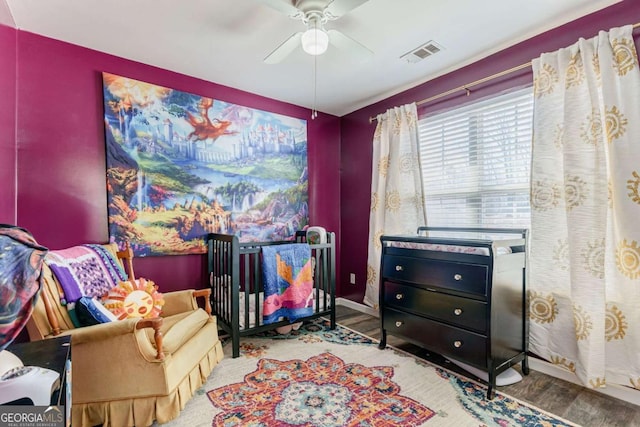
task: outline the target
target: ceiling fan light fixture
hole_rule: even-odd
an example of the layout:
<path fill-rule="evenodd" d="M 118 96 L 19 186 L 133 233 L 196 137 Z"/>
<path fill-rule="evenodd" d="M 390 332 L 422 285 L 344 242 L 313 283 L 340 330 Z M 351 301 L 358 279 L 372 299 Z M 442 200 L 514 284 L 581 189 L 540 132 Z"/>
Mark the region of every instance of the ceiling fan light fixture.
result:
<path fill-rule="evenodd" d="M 327 50 L 329 42 L 329 36 L 323 29 L 319 28 L 311 28 L 304 32 L 301 38 L 302 47 L 305 52 L 311 55 L 319 55 L 323 54 Z"/>

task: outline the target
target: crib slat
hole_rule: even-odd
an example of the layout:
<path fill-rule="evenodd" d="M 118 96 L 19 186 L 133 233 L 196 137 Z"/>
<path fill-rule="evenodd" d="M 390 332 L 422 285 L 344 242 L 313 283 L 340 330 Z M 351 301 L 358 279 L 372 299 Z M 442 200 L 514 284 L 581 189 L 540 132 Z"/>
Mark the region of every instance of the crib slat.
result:
<path fill-rule="evenodd" d="M 244 305 L 243 309 L 244 319 L 244 329 L 248 329 L 251 327 L 250 320 L 250 309 L 251 287 L 251 280 L 250 276 L 251 270 L 250 266 L 251 260 L 251 253 L 242 255 L 243 271 L 243 276 L 242 289 L 244 293 Z"/>

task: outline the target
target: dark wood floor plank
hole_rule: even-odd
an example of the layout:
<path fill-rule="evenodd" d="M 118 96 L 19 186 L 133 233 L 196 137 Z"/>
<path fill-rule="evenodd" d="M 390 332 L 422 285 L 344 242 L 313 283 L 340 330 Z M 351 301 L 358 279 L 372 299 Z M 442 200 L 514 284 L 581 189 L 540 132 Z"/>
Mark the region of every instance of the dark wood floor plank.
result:
<path fill-rule="evenodd" d="M 568 409 L 565 416 L 568 419 L 576 420 L 574 422 L 587 426 L 598 427 L 617 427 L 640 426 L 640 409 L 636 406 L 626 402 L 616 399 L 603 399 L 601 394 L 591 390 L 584 388 Z"/>

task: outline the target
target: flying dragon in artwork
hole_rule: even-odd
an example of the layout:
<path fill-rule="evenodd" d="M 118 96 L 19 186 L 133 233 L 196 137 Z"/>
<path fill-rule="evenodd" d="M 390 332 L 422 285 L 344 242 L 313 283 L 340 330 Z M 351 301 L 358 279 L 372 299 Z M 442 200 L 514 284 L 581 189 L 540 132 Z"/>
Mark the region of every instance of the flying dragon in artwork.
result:
<path fill-rule="evenodd" d="M 227 129 L 233 122 L 226 120 L 222 120 L 215 118 L 211 120 L 208 115 L 208 110 L 213 106 L 213 99 L 204 97 L 203 96 L 198 104 L 199 116 L 195 116 L 188 111 L 185 111 L 187 117 L 187 121 L 195 129 L 188 135 L 188 139 L 194 141 L 205 141 L 209 140 L 214 141 L 219 137 L 223 135 L 232 135 L 238 133 L 237 131 L 230 131 Z"/>

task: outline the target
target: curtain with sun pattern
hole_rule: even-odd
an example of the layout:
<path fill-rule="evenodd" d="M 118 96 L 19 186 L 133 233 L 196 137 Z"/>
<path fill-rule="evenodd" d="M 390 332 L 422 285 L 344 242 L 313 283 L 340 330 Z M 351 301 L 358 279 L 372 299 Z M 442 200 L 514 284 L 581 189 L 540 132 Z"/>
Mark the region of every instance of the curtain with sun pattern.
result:
<path fill-rule="evenodd" d="M 415 102 L 402 106 L 393 108 L 378 116 L 373 142 L 371 201 L 369 228 L 367 277 L 364 304 L 377 309 L 379 296 L 379 274 L 381 251 L 380 237 L 384 234 L 415 234 L 418 226 L 426 224 L 418 149 L 417 109 Z"/>
<path fill-rule="evenodd" d="M 595 388 L 614 383 L 640 388 L 640 191 L 640 73 L 631 26 L 609 30 L 589 40 L 581 39 L 573 45 L 541 56 L 533 61 L 534 81 L 534 129 L 531 184 L 532 217 L 529 272 L 530 351 L 572 372 L 588 387 Z"/>

